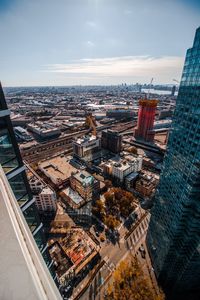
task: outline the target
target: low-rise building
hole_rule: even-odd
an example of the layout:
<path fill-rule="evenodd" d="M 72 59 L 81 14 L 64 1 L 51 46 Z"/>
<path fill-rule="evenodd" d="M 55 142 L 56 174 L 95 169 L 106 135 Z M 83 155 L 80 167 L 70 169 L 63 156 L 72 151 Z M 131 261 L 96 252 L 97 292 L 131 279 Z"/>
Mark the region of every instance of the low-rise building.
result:
<path fill-rule="evenodd" d="M 64 186 L 65 185 L 69 183 L 69 177 L 70 179 L 72 173 L 77 171 L 77 169 L 70 164 L 70 162 L 71 158 L 64 156 L 61 155 L 45 161 L 38 164 L 39 169 L 44 173 L 57 188 L 63 188 Z"/>
<path fill-rule="evenodd" d="M 28 142 L 33 140 L 33 138 L 27 131 L 27 130 L 22 127 L 18 126 L 16 127 L 14 127 L 14 131 L 17 138 L 23 141 L 24 141 Z"/>
<path fill-rule="evenodd" d="M 85 202 L 85 200 L 75 191 L 72 188 L 68 187 L 64 189 L 63 189 L 60 194 L 62 198 L 71 208 L 76 209 L 81 207 Z"/>
<path fill-rule="evenodd" d="M 72 173 L 72 174 L 70 178 L 70 184 L 72 189 L 78 192 L 79 195 L 87 202 L 99 196 L 100 188 L 100 182 L 87 172 L 85 171 L 80 171 L 82 172 Z"/>
<path fill-rule="evenodd" d="M 71 279 L 75 278 L 78 274 L 82 276 L 81 274 L 86 274 L 89 269 L 88 266 L 98 254 L 98 248 L 91 238 L 87 235 L 83 229 L 76 227 L 70 228 L 66 228 L 66 222 L 59 222 L 58 227 L 55 221 L 51 229 L 49 243 L 49 250 L 52 260 L 54 261 L 55 269 L 61 285 L 66 286 Z M 56 238 L 55 233 L 59 233 L 58 234 Z M 51 238 L 51 231 L 53 235 Z"/>
<path fill-rule="evenodd" d="M 119 156 L 116 156 L 106 162 L 101 163 L 101 167 L 106 175 L 109 175 L 117 179 L 122 183 L 124 181 L 125 177 L 134 172 L 138 172 L 140 171 L 142 167 L 142 163 L 143 159 L 141 155 L 131 155 L 126 153 L 122 155 L 124 156 L 123 157 Z"/>
<path fill-rule="evenodd" d="M 135 182 L 138 176 L 138 173 L 137 172 L 133 172 L 131 173 L 125 177 L 125 183 L 126 189 L 130 191 L 131 190 L 133 189 L 134 185 Z"/>
<path fill-rule="evenodd" d="M 60 129 L 47 122 L 41 122 L 37 121 L 39 122 L 28 124 L 27 126 L 28 130 L 32 131 L 34 133 L 41 139 L 46 139 L 59 136 L 61 133 Z"/>
<path fill-rule="evenodd" d="M 119 120 L 120 119 L 133 119 L 135 115 L 135 114 L 134 110 L 126 109 L 122 109 L 123 108 L 119 109 L 108 109 L 106 113 L 106 116 L 109 118 L 114 118 Z"/>
<path fill-rule="evenodd" d="M 92 136 L 89 135 L 81 138 L 79 138 L 73 142 L 73 153 L 74 157 L 79 158 L 77 159 L 83 160 L 88 162 L 98 158 L 101 156 L 101 143 L 100 139 L 95 136 L 92 135 Z"/>
<path fill-rule="evenodd" d="M 141 170 L 142 166 L 142 158 L 140 157 L 135 157 L 134 160 L 129 161 L 125 160 L 123 160 L 120 162 L 113 165 L 112 173 L 113 177 L 117 178 L 122 183 L 126 176 L 133 172 L 138 172 Z"/>
<path fill-rule="evenodd" d="M 159 175 L 148 172 L 149 173 L 146 173 L 140 174 L 139 180 L 136 183 L 135 187 L 136 191 L 140 193 L 143 197 L 150 197 L 153 193 L 158 183 L 159 179 Z"/>

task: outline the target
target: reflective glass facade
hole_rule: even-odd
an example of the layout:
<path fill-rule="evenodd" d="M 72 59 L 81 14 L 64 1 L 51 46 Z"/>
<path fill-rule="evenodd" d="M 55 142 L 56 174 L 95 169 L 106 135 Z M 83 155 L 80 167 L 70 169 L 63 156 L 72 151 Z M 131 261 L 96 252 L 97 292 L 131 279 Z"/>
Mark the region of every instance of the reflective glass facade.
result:
<path fill-rule="evenodd" d="M 42 223 L 40 221 L 37 209 L 31 194 L 30 188 L 28 182 L 26 175 L 25 170 L 16 140 L 13 129 L 9 114 L 5 100 L 2 88 L 0 83 L 0 163 L 6 175 L 16 199 L 21 209 L 34 238 L 50 272 L 57 283 L 57 282 L 51 259 L 47 249 L 46 241 L 45 241 Z"/>
<path fill-rule="evenodd" d="M 189 49 L 187 53 L 184 67 L 172 126 L 163 167 L 150 222 L 147 238 L 147 244 L 154 268 L 157 276 L 160 282 L 169 295 L 169 299 L 199 299 L 200 293 L 200 27 L 196 32 L 193 48 Z"/>

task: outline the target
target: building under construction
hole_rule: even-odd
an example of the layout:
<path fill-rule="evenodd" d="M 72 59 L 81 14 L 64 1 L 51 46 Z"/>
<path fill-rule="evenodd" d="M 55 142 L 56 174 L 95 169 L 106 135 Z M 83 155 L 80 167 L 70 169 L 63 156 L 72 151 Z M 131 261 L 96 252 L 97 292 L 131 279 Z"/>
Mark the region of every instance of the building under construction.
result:
<path fill-rule="evenodd" d="M 135 137 L 143 139 L 144 141 L 153 142 L 155 133 L 154 133 L 153 129 L 155 117 L 156 109 L 158 101 L 159 100 L 153 100 L 143 99 L 139 101 L 139 109 L 138 116 L 137 127 L 135 131 Z"/>

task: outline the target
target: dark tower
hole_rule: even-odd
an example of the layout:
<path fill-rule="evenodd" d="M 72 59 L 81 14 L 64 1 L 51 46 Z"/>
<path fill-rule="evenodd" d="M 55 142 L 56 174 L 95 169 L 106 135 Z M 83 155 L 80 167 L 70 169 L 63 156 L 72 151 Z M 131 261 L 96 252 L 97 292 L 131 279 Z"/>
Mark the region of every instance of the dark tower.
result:
<path fill-rule="evenodd" d="M 183 72 L 172 125 L 172 130 L 170 134 L 162 172 L 155 200 L 147 236 L 147 244 L 154 268 L 159 281 L 162 285 L 170 300 L 188 299 L 186 300 L 200 299 L 200 28 L 198 28 L 195 37 L 193 47 L 187 51 Z"/>

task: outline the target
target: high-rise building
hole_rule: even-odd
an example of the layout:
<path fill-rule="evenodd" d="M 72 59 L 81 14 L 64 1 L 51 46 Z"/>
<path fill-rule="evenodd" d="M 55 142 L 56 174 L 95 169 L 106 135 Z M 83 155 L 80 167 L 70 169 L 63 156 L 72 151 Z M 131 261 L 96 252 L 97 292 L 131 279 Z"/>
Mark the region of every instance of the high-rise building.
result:
<path fill-rule="evenodd" d="M 56 286 L 40 252 L 38 248 L 21 209 L 17 202 L 7 178 L 1 166 L 0 167 L 0 220 L 1 224 L 0 239 L 0 266 L 1 270 L 0 277 L 0 299 L 7 300 L 14 299 L 45 300 L 62 300 L 61 296 Z"/>
<path fill-rule="evenodd" d="M 193 47 L 188 49 L 184 67 L 171 130 L 162 172 L 156 196 L 147 237 L 147 244 L 155 272 L 159 280 L 170 299 L 188 299 L 186 300 L 200 299 L 200 192 L 200 28 L 198 28 L 195 37 Z"/>
<path fill-rule="evenodd" d="M 57 282 L 56 275 L 54 271 L 53 263 L 48 252 L 47 245 L 44 237 L 43 226 L 39 218 L 37 209 L 34 202 L 36 202 L 32 196 L 26 175 L 25 171 L 25 167 L 22 160 L 16 140 L 12 125 L 10 118 L 10 111 L 8 110 L 1 84 L 0 85 L 0 164 L 7 178 L 14 195 L 19 206 L 23 214 L 33 236 L 38 247 L 55 282 Z"/>
<path fill-rule="evenodd" d="M 102 134 L 101 143 L 102 147 L 111 151 L 114 153 L 119 153 L 121 151 L 122 147 L 122 136 L 117 132 L 110 130 L 104 130 L 103 132 L 102 130 Z"/>
<path fill-rule="evenodd" d="M 135 137 L 143 139 L 144 141 L 153 142 L 154 138 L 154 133 L 153 129 L 155 117 L 156 109 L 158 101 L 157 100 L 153 100 L 143 99 L 139 101 L 139 109 L 138 116 L 137 127 L 135 131 Z"/>

